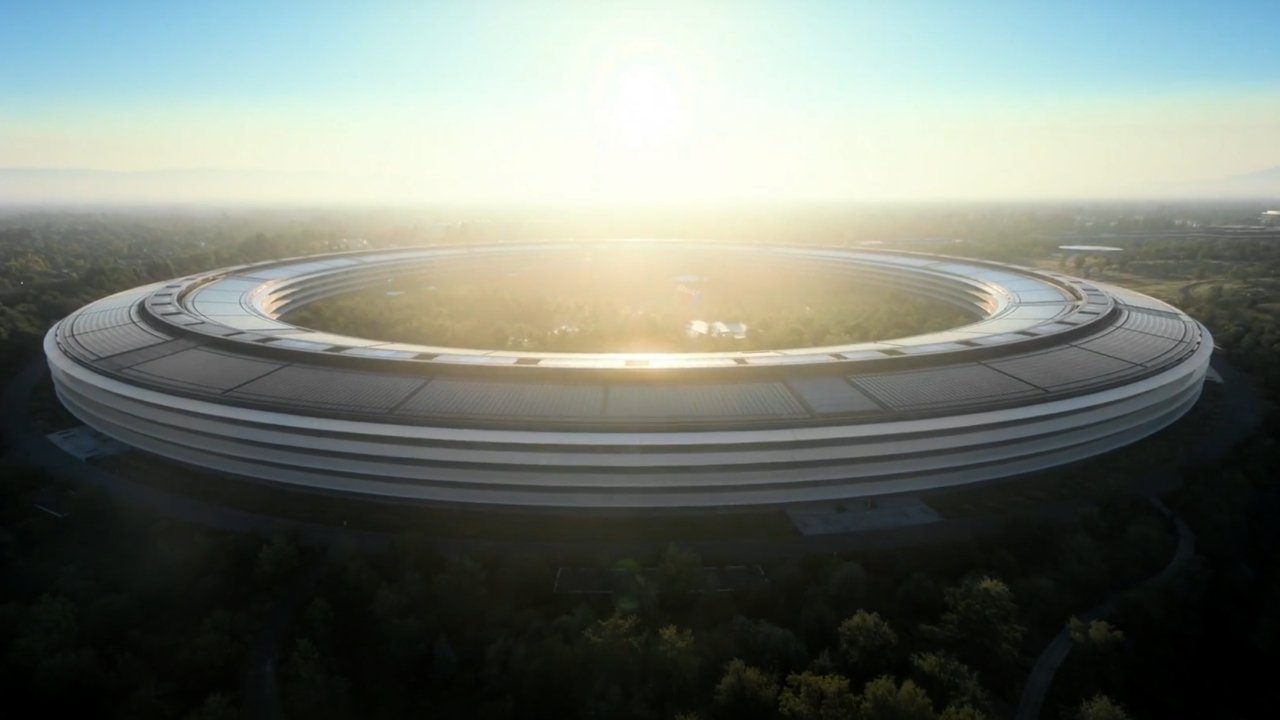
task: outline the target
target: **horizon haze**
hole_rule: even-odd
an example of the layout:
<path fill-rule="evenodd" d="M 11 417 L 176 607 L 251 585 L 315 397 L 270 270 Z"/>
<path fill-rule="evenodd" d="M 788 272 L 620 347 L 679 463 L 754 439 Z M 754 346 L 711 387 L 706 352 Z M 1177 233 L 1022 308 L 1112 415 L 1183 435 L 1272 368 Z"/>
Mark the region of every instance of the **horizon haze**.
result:
<path fill-rule="evenodd" d="M 1280 189 L 1280 44 L 1241 40 L 1280 21 L 1280 5 L 1238 3 L 1232 12 L 1197 4 L 1044 6 L 779 2 L 674 4 L 588 3 L 421 4 L 227 3 L 197 7 L 125 2 L 116 4 L 24 4 L 10 7 L 0 37 L 0 202 L 23 203 L 531 203 L 535 204 L 768 203 L 1272 196 Z"/>

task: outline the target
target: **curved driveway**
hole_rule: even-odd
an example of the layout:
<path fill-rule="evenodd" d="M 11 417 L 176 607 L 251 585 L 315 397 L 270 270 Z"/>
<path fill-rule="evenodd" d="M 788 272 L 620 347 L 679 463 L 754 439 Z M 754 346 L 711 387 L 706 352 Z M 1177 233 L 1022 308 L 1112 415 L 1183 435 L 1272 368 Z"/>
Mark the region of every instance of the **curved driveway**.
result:
<path fill-rule="evenodd" d="M 1218 459 L 1257 428 L 1265 411 L 1265 402 L 1258 396 L 1245 376 L 1219 357 L 1215 357 L 1212 365 L 1223 379 L 1224 398 L 1214 423 L 1201 433 L 1199 442 L 1189 450 L 1185 462 L 1190 465 L 1203 465 Z M 1067 624 L 1049 643 L 1037 659 L 1024 686 L 1015 715 L 1016 720 L 1037 720 L 1041 715 L 1043 703 L 1056 672 L 1072 648 Z M 1115 594 L 1079 618 L 1085 621 L 1101 619 L 1113 612 L 1124 592 L 1147 586 L 1159 586 L 1178 574 L 1194 554 L 1194 535 L 1184 521 L 1172 513 L 1157 496 L 1151 500 L 1158 511 L 1175 526 L 1178 536 L 1177 550 L 1165 568 L 1155 575 L 1124 591 Z M 1154 482 L 1151 487 L 1160 491 L 1171 489 L 1178 483 Z"/>
<path fill-rule="evenodd" d="M 1056 672 L 1072 648 L 1068 622 L 1053 639 L 1038 658 L 1029 675 L 1020 698 L 1014 720 L 1035 720 L 1040 718 L 1044 701 Z M 1151 501 L 1158 511 L 1174 524 L 1178 537 L 1178 543 L 1172 558 L 1160 572 L 1133 586 L 1110 596 L 1101 604 L 1078 618 L 1085 622 L 1103 619 L 1114 612 L 1123 594 L 1142 588 L 1158 586 L 1166 582 L 1181 571 L 1194 555 L 1194 536 L 1187 525 L 1167 508 L 1161 500 L 1154 497 Z"/>

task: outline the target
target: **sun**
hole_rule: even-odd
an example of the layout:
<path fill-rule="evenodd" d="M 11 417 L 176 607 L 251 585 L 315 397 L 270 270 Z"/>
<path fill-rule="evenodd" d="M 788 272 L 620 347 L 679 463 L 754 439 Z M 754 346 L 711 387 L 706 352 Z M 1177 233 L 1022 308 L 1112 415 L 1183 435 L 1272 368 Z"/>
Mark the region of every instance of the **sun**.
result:
<path fill-rule="evenodd" d="M 670 59 L 656 52 L 626 54 L 607 65 L 601 79 L 598 101 L 599 121 L 610 135 L 628 145 L 646 146 L 663 144 L 684 134 L 688 125 L 689 101 L 685 78 L 677 65 Z"/>

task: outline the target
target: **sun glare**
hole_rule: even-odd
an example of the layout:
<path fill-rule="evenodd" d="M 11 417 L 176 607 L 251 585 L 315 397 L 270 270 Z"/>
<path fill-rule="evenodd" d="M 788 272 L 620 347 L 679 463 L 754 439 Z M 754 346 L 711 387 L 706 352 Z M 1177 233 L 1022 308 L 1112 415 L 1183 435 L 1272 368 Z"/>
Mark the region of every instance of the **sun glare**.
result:
<path fill-rule="evenodd" d="M 607 134 L 629 145 L 644 146 L 660 145 L 679 137 L 687 130 L 689 104 L 685 78 L 675 62 L 662 54 L 650 51 L 627 53 L 605 67 L 599 92 L 599 121 Z"/>
<path fill-rule="evenodd" d="M 620 69 L 614 81 L 609 100 L 610 118 L 615 127 L 627 138 L 639 141 L 651 141 L 663 139 L 675 135 L 683 121 L 683 108 L 675 86 L 658 65 L 635 65 Z"/>

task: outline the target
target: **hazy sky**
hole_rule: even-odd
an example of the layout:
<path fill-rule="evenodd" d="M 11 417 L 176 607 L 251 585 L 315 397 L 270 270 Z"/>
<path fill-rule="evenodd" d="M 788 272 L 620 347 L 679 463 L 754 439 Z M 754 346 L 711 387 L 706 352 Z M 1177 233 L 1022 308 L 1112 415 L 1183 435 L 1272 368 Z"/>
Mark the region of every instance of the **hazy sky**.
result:
<path fill-rule="evenodd" d="M 435 201 L 679 201 L 1014 197 L 1158 194 L 1163 187 L 1280 166 L 1280 3 L 1070 2 L 1051 8 L 1041 2 L 551 2 L 97 2 L 0 0 L 0 167 L 119 170 L 217 169 L 269 180 L 282 196 Z"/>

